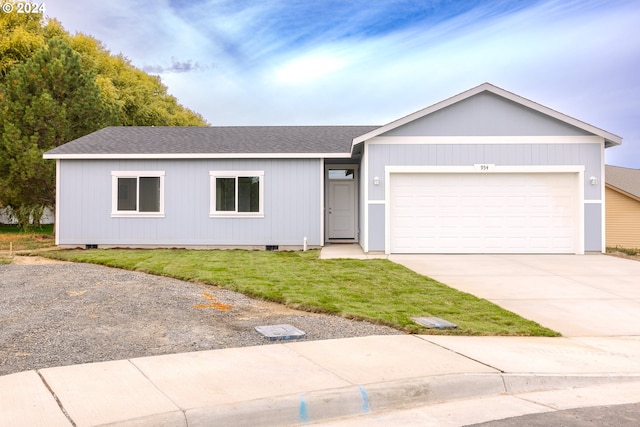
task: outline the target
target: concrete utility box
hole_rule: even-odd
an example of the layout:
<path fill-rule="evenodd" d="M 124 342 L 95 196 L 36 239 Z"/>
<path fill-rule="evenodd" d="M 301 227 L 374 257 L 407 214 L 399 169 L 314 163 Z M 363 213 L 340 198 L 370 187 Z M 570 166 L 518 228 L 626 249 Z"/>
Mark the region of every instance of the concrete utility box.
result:
<path fill-rule="evenodd" d="M 457 328 L 457 325 L 448 321 L 435 317 L 425 317 L 423 318 L 412 318 L 413 321 L 419 324 L 428 328 L 439 329 L 453 329 Z"/>
<path fill-rule="evenodd" d="M 259 326 L 255 327 L 255 330 L 266 338 L 272 341 L 281 340 L 286 340 L 301 339 L 306 337 L 306 333 L 291 325 L 285 324 L 278 325 L 271 325 Z"/>

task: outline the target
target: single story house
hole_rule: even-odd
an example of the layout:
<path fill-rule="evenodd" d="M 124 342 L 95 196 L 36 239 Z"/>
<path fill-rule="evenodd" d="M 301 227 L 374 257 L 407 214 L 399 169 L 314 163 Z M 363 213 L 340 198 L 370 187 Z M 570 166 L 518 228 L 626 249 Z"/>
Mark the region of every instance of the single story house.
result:
<path fill-rule="evenodd" d="M 606 211 L 606 247 L 619 247 L 629 249 L 640 249 L 640 169 L 635 169 L 606 165 L 605 170 L 606 174 L 605 185 Z"/>
<path fill-rule="evenodd" d="M 43 157 L 57 161 L 56 238 L 60 246 L 139 247 L 241 247 L 275 249 L 317 247 L 333 242 L 356 242 L 367 252 L 404 253 L 558 253 L 581 254 L 587 251 L 604 251 L 604 149 L 621 143 L 620 137 L 487 83 L 382 126 L 122 127 L 108 127 L 46 152 Z"/>

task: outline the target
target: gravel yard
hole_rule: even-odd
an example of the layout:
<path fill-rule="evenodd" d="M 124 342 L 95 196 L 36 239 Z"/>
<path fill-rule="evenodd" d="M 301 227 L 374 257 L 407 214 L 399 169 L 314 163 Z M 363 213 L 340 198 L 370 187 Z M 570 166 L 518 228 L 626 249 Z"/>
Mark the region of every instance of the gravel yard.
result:
<path fill-rule="evenodd" d="M 254 326 L 288 323 L 306 332 L 308 340 L 402 333 L 394 329 L 365 322 L 348 320 L 340 317 L 309 313 L 290 309 L 278 304 L 255 300 L 234 292 L 210 286 L 94 265 L 45 261 L 41 259 L 16 257 L 14 264 L 0 266 L 0 375 L 48 367 L 173 353 L 268 344 L 272 343 L 254 331 Z"/>

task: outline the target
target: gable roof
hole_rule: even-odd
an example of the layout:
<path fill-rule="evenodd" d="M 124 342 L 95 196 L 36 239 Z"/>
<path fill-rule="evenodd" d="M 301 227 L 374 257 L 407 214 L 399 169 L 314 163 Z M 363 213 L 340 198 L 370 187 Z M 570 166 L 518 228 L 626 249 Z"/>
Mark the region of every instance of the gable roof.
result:
<path fill-rule="evenodd" d="M 367 140 L 383 134 L 420 118 L 438 111 L 483 92 L 489 92 L 517 103 L 523 106 L 561 121 L 590 133 L 604 138 L 605 142 L 605 147 L 621 144 L 622 138 L 618 136 L 561 113 L 488 83 L 483 84 L 440 102 L 382 126 L 371 131 L 354 139 L 353 146 Z"/>
<path fill-rule="evenodd" d="M 44 154 L 44 159 L 62 159 L 183 158 L 225 158 L 260 157 L 297 158 L 350 157 L 350 149 L 353 138 L 376 128 L 378 126 L 282 126 L 168 127 L 107 127 L 50 150 Z"/>
<path fill-rule="evenodd" d="M 609 165 L 605 165 L 605 181 L 606 185 L 630 196 L 640 201 L 640 169 L 634 169 Z"/>

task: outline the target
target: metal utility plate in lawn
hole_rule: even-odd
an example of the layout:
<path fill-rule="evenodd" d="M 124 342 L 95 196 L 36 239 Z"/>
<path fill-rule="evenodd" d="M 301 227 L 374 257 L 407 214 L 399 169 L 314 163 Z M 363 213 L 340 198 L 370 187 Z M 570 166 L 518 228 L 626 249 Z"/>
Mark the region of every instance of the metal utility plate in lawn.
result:
<path fill-rule="evenodd" d="M 422 318 L 412 318 L 412 320 L 419 324 L 428 328 L 443 329 L 452 329 L 457 328 L 457 325 L 448 321 L 435 317 L 424 317 Z"/>
<path fill-rule="evenodd" d="M 268 339 L 273 341 L 278 340 L 286 340 L 301 339 L 305 337 L 306 333 L 291 325 L 285 324 L 278 325 L 271 325 L 259 326 L 255 327 L 256 331 Z"/>

